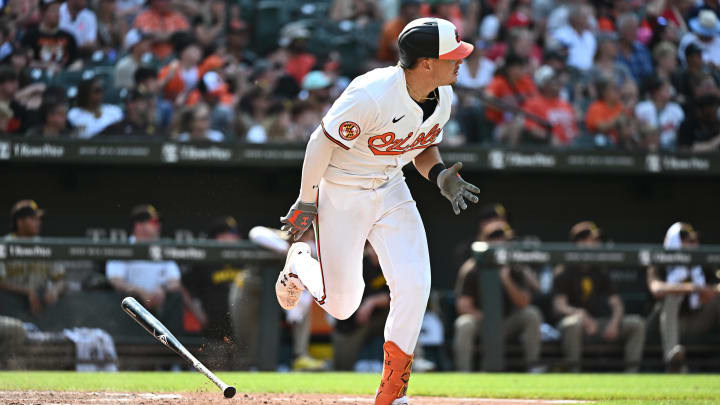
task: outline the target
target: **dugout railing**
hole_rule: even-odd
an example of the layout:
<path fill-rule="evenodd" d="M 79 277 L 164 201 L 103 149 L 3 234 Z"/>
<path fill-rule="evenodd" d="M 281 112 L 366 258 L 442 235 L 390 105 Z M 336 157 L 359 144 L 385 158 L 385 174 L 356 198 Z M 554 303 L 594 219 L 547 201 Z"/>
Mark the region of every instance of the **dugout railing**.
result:
<path fill-rule="evenodd" d="M 169 240 L 160 240 L 149 243 L 137 243 L 113 242 L 104 240 L 98 241 L 82 238 L 37 238 L 18 240 L 0 240 L 0 262 L 21 260 L 26 261 L 58 261 L 62 262 L 83 261 L 101 262 L 108 260 L 171 260 L 183 264 L 220 263 L 238 263 L 255 266 L 261 275 L 261 289 L 259 321 L 256 332 L 258 337 L 258 352 L 254 354 L 259 370 L 275 370 L 278 359 L 278 348 L 280 336 L 278 325 L 280 307 L 277 305 L 274 290 L 277 273 L 282 265 L 285 257 L 245 241 L 227 243 L 205 240 L 182 243 Z M 134 345 L 121 343 L 118 348 L 119 356 L 124 351 L 147 356 L 147 352 L 138 349 L 127 350 Z M 124 320 L 127 316 L 120 308 L 121 298 L 118 294 L 116 317 Z M 84 294 L 92 301 L 92 295 L 102 295 L 98 293 L 89 292 Z M 32 356 L 42 355 L 42 351 L 30 350 Z M 61 348 L 50 348 L 60 353 L 64 353 L 68 350 Z M 89 312 L 94 310 L 91 301 L 86 307 Z M 139 329 L 132 335 L 146 334 Z M 108 297 L 103 294 L 100 301 L 107 301 Z M 149 342 L 148 338 L 139 340 Z M 172 331 L 178 335 L 182 333 Z"/>
<path fill-rule="evenodd" d="M 482 325 L 483 338 L 481 344 L 483 371 L 502 371 L 506 370 L 505 343 L 502 333 L 497 332 L 502 330 L 503 311 L 502 288 L 498 270 L 502 265 L 521 264 L 533 266 L 551 266 L 559 264 L 591 264 L 601 266 L 608 269 L 617 268 L 629 269 L 643 275 L 639 278 L 644 284 L 645 276 L 644 270 L 651 266 L 683 265 L 688 266 L 697 265 L 708 266 L 713 269 L 720 268 L 720 246 L 704 246 L 689 250 L 665 250 L 659 245 L 633 244 L 608 244 L 594 248 L 581 248 L 571 243 L 525 243 L 491 244 L 476 241 L 472 246 L 473 253 L 478 263 L 481 298 L 484 317 Z M 714 352 L 720 351 L 719 345 Z"/>
<path fill-rule="evenodd" d="M 73 164 L 199 166 L 216 166 L 220 167 L 237 166 L 266 167 L 301 167 L 305 150 L 305 144 L 259 144 L 237 143 L 180 143 L 171 141 L 126 139 L 110 140 L 65 140 L 0 137 L 0 162 L 18 163 Z M 720 172 L 720 153 L 705 154 L 653 152 L 635 152 L 607 149 L 517 147 L 511 148 L 489 145 L 464 145 L 452 147 L 441 146 L 444 161 L 462 161 L 466 170 L 485 170 L 503 172 L 595 173 L 652 174 L 717 176 Z"/>

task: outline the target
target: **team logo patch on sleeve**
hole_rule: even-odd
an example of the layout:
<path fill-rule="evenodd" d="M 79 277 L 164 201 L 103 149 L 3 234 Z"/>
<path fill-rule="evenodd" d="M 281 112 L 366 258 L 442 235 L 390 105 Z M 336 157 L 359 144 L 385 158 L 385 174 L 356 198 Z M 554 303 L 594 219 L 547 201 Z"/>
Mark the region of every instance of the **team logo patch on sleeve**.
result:
<path fill-rule="evenodd" d="M 347 121 L 340 124 L 339 129 L 339 134 L 342 139 L 347 140 L 352 140 L 356 138 L 360 135 L 360 127 L 355 123 L 351 121 Z"/>

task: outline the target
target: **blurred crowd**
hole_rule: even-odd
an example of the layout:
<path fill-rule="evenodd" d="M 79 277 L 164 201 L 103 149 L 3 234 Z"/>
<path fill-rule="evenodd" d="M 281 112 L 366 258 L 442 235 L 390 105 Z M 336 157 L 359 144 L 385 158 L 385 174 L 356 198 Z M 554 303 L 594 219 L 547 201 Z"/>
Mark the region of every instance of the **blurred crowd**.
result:
<path fill-rule="evenodd" d="M 540 268 L 523 265 L 498 265 L 491 274 L 497 274 L 501 286 L 502 312 L 501 327 L 489 329 L 521 348 L 520 368 L 529 372 L 562 371 L 580 372 L 586 361 L 584 344 L 616 346 L 625 354 L 621 364 L 628 373 L 643 370 L 646 340 L 660 346 L 660 362 L 671 372 L 688 371 L 685 343 L 699 337 L 713 338 L 720 327 L 720 271 L 711 267 L 674 265 L 632 270 L 647 277 L 640 290 L 622 292 L 608 267 L 602 264 L 572 264 L 554 263 Z M 196 334 L 208 339 L 204 344 L 211 350 L 225 353 L 219 365 L 225 368 L 251 368 L 257 366 L 259 351 L 258 335 L 262 302 L 262 270 L 241 262 L 213 262 L 179 265 L 171 260 L 109 260 L 77 285 L 78 277 L 72 275 L 72 265 L 37 259 L 0 261 L 0 369 L 18 366 L 10 361 L 26 341 L 27 323 L 41 319 L 43 313 L 62 305 L 68 295 L 87 289 L 104 289 L 118 297 L 134 296 L 178 334 Z M 346 320 L 333 320 L 313 305 L 312 298 L 306 293 L 297 307 L 284 313 L 281 324 L 289 350 L 285 364 L 295 370 L 341 370 L 376 371 L 381 368 L 384 324 L 389 312 L 390 293 L 376 255 L 368 243 L 363 262 L 364 295 L 357 311 Z M 478 359 L 485 329 L 484 294 L 494 288 L 481 273 L 483 269 L 463 242 L 457 252 L 464 262 L 458 270 L 454 292 L 433 291 L 428 305 L 413 366 L 416 371 L 439 370 L 473 371 L 483 368 Z M 506 210 L 499 204 L 489 204 L 481 208 L 475 241 L 496 245 L 518 240 Z M 44 212 L 33 200 L 22 200 L 13 205 L 10 215 L 11 233 L 2 240 L 30 240 L 41 235 Z M 162 232 L 162 216 L 152 204 L 134 206 L 129 217 L 129 243 L 158 241 Z M 608 238 L 593 221 L 582 221 L 569 228 L 569 241 L 582 249 L 601 248 Z M 700 245 L 699 234 L 689 223 L 676 222 L 668 229 L 663 242 L 665 250 L 692 249 Z M 257 245 L 285 255 L 291 243 L 283 231 L 256 225 L 246 237 Z M 244 239 L 236 220 L 224 215 L 208 223 L 206 238 L 230 245 Z M 324 324 L 323 333 L 329 336 L 329 357 L 324 360 L 311 356 L 310 343 L 318 324 Z M 543 358 L 543 344 L 559 345 L 560 359 Z M 717 341 L 703 346 L 707 356 L 717 356 Z M 627 301 L 632 295 L 643 294 L 641 310 Z M 307 232 L 301 239 L 309 244 L 316 255 L 313 232 Z M 76 315 L 66 309 L 57 316 L 69 323 Z M 113 332 L 122 336 L 131 332 L 130 328 Z M 102 309 L 91 300 L 82 305 L 93 304 L 95 312 Z M 113 311 L 119 298 L 111 298 Z M 110 326 L 115 323 L 105 319 L 103 325 Z"/>
<path fill-rule="evenodd" d="M 438 16 L 454 22 L 461 36 L 476 46 L 459 71 L 451 119 L 444 129 L 445 144 L 546 145 L 557 147 L 616 148 L 632 150 L 715 151 L 720 145 L 720 4 L 715 0 L 330 0 L 276 2 L 243 0 L 9 0 L 0 2 L 0 133 L 18 136 L 114 139 L 168 139 L 180 141 L 271 143 L 304 143 L 334 100 L 354 77 L 372 68 L 393 65 L 397 60 L 396 38 L 406 23 L 421 16 Z"/>

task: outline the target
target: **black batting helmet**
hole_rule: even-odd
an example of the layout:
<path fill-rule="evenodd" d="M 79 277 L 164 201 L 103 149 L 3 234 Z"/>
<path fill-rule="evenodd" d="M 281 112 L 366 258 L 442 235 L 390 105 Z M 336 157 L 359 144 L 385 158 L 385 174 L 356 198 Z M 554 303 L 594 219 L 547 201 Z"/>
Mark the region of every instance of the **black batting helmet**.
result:
<path fill-rule="evenodd" d="M 463 59 L 468 56 L 474 48 L 471 44 L 461 41 L 456 28 L 450 21 L 438 18 L 419 18 L 407 24 L 398 37 L 399 56 L 401 68 L 411 68 L 416 60 L 423 57 L 449 60 Z"/>

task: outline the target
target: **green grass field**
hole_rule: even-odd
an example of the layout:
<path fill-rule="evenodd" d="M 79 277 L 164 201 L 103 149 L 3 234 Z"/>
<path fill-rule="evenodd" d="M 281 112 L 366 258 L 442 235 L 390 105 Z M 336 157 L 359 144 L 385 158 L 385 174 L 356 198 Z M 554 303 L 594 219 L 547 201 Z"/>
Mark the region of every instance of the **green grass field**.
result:
<path fill-rule="evenodd" d="M 720 404 L 720 375 L 693 375 L 555 374 L 538 375 L 506 374 L 415 373 L 412 377 L 409 394 L 415 396 L 556 399 L 594 400 L 598 404 L 631 404 L 635 405 L 656 404 Z M 203 376 L 194 372 L 171 373 L 161 372 L 84 373 L 64 372 L 0 372 L 0 390 L 24 391 L 31 390 L 166 392 L 187 392 L 212 391 L 217 389 Z M 236 386 L 239 392 L 252 393 L 319 393 L 361 395 L 371 395 L 375 390 L 380 377 L 375 374 L 339 373 L 253 373 L 230 372 L 217 374 L 225 381 Z"/>

